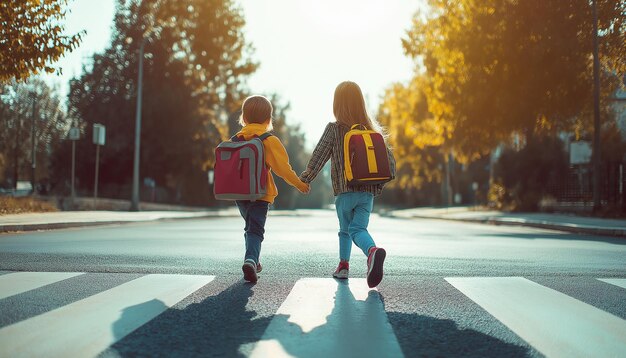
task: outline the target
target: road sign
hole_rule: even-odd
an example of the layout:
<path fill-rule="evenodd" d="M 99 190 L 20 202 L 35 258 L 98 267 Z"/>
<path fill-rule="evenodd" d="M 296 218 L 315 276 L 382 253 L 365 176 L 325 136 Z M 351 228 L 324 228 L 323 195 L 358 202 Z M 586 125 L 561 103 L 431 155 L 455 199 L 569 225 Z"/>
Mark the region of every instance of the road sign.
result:
<path fill-rule="evenodd" d="M 145 177 L 147 178 L 144 178 L 144 186 L 148 187 L 153 188 L 156 186 L 156 183 L 154 179 L 149 177 Z"/>
<path fill-rule="evenodd" d="M 586 164 L 590 163 L 591 156 L 592 154 L 591 143 L 587 141 L 577 141 L 570 143 L 570 165 L 581 164 Z"/>
<path fill-rule="evenodd" d="M 73 141 L 80 139 L 80 130 L 77 128 L 75 127 L 71 127 L 69 133 L 69 139 Z"/>
<path fill-rule="evenodd" d="M 105 143 L 105 132 L 106 134 L 105 126 L 101 124 L 95 123 L 93 126 L 93 143 L 96 144 L 96 156 L 94 192 L 94 209 L 96 209 L 96 204 L 98 193 L 99 166 L 99 158 L 100 146 L 103 146 Z"/>
<path fill-rule="evenodd" d="M 106 130 L 105 126 L 101 124 L 95 123 L 93 126 L 93 143 L 97 145 L 105 145 L 105 138 Z"/>

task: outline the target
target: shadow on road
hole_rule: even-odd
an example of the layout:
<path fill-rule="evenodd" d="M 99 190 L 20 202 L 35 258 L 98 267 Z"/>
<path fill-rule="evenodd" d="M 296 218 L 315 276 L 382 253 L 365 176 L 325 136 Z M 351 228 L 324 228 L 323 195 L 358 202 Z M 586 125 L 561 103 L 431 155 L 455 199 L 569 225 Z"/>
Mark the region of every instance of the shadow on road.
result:
<path fill-rule="evenodd" d="M 253 294 L 252 285 L 244 284 L 239 281 L 217 295 L 208 297 L 200 303 L 191 304 L 183 309 L 170 309 L 149 322 L 113 345 L 110 349 L 121 356 L 197 356 L 236 357 L 240 356 L 239 347 L 244 344 L 258 342 L 272 317 L 256 318 L 256 312 L 246 310 L 246 305 Z"/>
<path fill-rule="evenodd" d="M 272 350 L 277 348 L 290 356 L 302 358 L 325 357 L 397 357 L 403 355 L 407 357 L 524 357 L 532 355 L 528 348 L 506 342 L 475 330 L 459 328 L 454 321 L 419 315 L 384 311 L 384 299 L 378 291 L 370 290 L 364 300 L 355 298 L 346 281 L 338 283 L 333 310 L 326 318 L 326 322 L 308 331 L 303 331 L 300 325 L 294 323 L 289 315 L 276 315 L 267 330 L 260 345 L 259 356 L 272 356 Z M 398 344 L 393 342 L 397 338 Z"/>
<path fill-rule="evenodd" d="M 504 342 L 496 338 L 474 330 L 459 328 L 454 321 L 415 314 L 409 314 L 394 312 L 386 312 L 399 342 L 406 357 L 527 357 L 531 355 L 529 349 L 513 344 Z"/>
<path fill-rule="evenodd" d="M 403 354 L 407 357 L 437 356 L 490 357 L 494 356 L 521 357 L 530 356 L 528 348 L 505 342 L 476 330 L 458 328 L 454 321 L 421 315 L 384 311 L 384 299 L 378 291 L 370 290 L 365 297 L 357 299 L 346 282 L 338 282 L 332 310 L 323 323 L 305 331 L 290 315 L 282 314 L 257 318 L 256 311 L 246 310 L 246 305 L 254 293 L 251 285 L 238 281 L 220 293 L 181 309 L 170 309 L 114 344 L 108 353 L 116 353 L 123 357 L 136 356 L 166 356 L 243 357 L 241 346 L 253 347 L 259 341 L 256 352 L 264 356 L 277 350 L 295 357 L 395 357 Z M 145 309 L 159 308 L 163 303 L 157 300 L 128 308 L 113 328 L 116 337 L 124 336 L 124 321 L 130 322 Z M 393 341 L 395 333 L 397 344 Z"/>
<path fill-rule="evenodd" d="M 157 299 L 153 299 L 136 305 L 130 306 L 124 309 L 119 319 L 113 324 L 112 328 L 113 334 L 116 340 L 121 339 L 133 330 L 137 326 L 137 322 L 142 322 L 146 316 L 153 312 L 157 314 L 166 310 L 167 306 L 161 301 Z"/>
<path fill-rule="evenodd" d="M 319 325 L 312 329 L 303 329 L 301 325 L 308 326 L 306 317 L 299 316 L 296 320 L 305 319 L 299 322 L 293 322 L 294 317 L 289 315 L 276 315 L 259 345 L 261 349 L 256 352 L 260 356 L 273 356 L 271 347 L 280 345 L 280 349 L 290 356 L 302 358 L 333 357 L 395 357 L 401 354 L 400 348 L 395 341 L 391 328 L 387 322 L 378 291 L 370 290 L 364 299 L 356 299 L 347 282 L 338 280 L 333 308 L 329 315 L 325 317 L 325 323 Z"/>

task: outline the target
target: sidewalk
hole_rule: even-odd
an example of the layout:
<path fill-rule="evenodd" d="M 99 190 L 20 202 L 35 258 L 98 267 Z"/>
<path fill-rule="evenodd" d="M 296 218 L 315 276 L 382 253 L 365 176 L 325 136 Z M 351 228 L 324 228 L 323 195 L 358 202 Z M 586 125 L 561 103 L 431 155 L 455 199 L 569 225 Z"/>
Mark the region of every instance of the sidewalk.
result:
<path fill-rule="evenodd" d="M 0 216 L 0 233 L 27 231 L 48 230 L 90 226 L 111 225 L 139 222 L 145 222 L 171 220 L 228 217 L 239 217 L 240 214 L 236 206 L 214 210 L 192 211 L 143 211 L 139 212 L 117 211 L 71 211 L 36 213 L 16 214 Z M 317 210 L 297 209 L 299 210 L 273 210 L 269 211 L 269 216 L 312 216 Z"/>
<path fill-rule="evenodd" d="M 109 211 L 71 211 L 59 212 L 19 214 L 0 216 L 0 233 L 24 231 L 47 230 L 78 227 L 130 223 L 133 222 L 144 222 L 164 220 L 189 219 L 230 216 L 239 215 L 235 208 L 230 208 L 221 210 L 188 212 L 180 211 L 155 211 L 133 212 Z"/>
<path fill-rule="evenodd" d="M 508 213 L 497 211 L 486 211 L 476 210 L 470 207 L 453 207 L 449 208 L 419 208 L 389 211 L 380 214 L 384 216 L 409 219 L 418 218 L 447 220 L 500 225 L 526 226 L 577 233 L 607 236 L 626 237 L 626 220 L 605 219 L 570 215 L 538 213 Z M 68 211 L 60 212 L 19 214 L 0 216 L 0 233 L 26 231 L 47 230 L 91 226 L 170 220 L 228 217 L 236 217 L 240 215 L 236 207 L 231 207 L 216 210 L 194 211 L 146 211 L 138 212 L 116 211 Z M 271 210 L 270 216 L 311 216 L 320 210 Z"/>
<path fill-rule="evenodd" d="M 483 211 L 469 207 L 453 207 L 449 208 L 419 208 L 390 211 L 383 215 L 400 218 L 420 218 L 449 220 L 500 225 L 527 226 L 575 233 L 608 236 L 626 237 L 626 220 L 612 219 L 607 219 L 560 214 L 538 213 L 509 213 L 497 211 Z"/>

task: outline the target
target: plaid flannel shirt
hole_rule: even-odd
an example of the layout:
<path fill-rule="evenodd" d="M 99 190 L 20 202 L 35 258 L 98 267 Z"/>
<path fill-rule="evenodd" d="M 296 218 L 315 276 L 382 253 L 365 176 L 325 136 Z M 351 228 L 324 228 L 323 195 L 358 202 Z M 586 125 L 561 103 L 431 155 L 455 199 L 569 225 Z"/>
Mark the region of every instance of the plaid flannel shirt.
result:
<path fill-rule="evenodd" d="M 333 190 L 335 196 L 345 192 L 369 192 L 376 196 L 382 192 L 384 184 L 353 186 L 348 186 L 346 180 L 344 172 L 343 150 L 344 142 L 344 136 L 351 129 L 345 126 L 332 122 L 327 125 L 323 134 L 312 154 L 312 156 L 308 163 L 307 168 L 300 176 L 301 180 L 306 183 L 312 182 L 330 158 L 331 162 L 331 175 Z M 396 167 L 396 162 L 391 151 L 388 147 L 387 150 L 392 174 L 395 178 Z"/>

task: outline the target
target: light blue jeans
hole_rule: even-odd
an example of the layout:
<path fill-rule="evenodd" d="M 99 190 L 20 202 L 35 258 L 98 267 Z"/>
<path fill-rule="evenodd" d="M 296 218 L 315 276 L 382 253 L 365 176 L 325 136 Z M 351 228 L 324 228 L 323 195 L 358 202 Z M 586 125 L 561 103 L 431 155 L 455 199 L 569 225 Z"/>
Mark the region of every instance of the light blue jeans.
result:
<path fill-rule="evenodd" d="M 349 260 L 351 252 L 352 241 L 367 255 L 370 248 L 376 245 L 367 230 L 369 219 L 373 206 L 373 194 L 365 192 L 348 192 L 339 194 L 335 199 L 335 204 L 340 227 L 339 234 L 339 250 L 340 260 Z"/>

